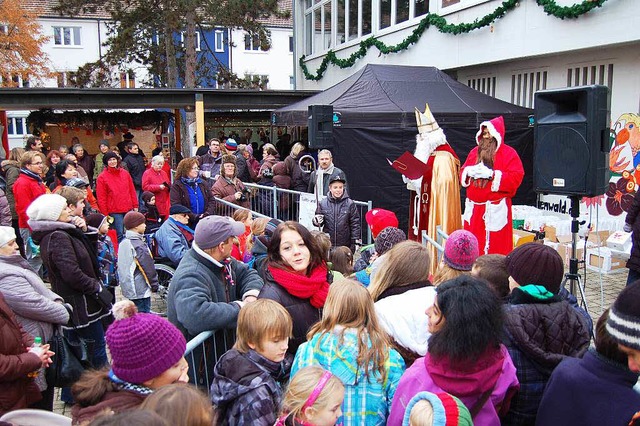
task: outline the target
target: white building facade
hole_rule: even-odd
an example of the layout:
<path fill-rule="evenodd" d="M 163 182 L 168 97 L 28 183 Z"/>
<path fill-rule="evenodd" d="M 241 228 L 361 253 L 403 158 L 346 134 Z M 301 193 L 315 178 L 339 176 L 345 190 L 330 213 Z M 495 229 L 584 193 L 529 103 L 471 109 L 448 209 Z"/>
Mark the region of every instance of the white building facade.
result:
<path fill-rule="evenodd" d="M 535 0 L 520 0 L 499 19 L 484 27 L 460 34 L 443 33 L 432 25 L 419 36 L 416 43 L 397 53 L 383 54 L 375 47 L 367 48 L 365 56 L 354 61 L 353 65 L 344 69 L 329 63 L 321 79 L 314 81 L 305 78 L 302 68 L 296 63 L 296 89 L 324 89 L 337 83 L 368 63 L 434 66 L 446 71 L 463 83 L 498 98 L 524 106 L 533 107 L 533 93 L 537 90 L 597 83 L 609 85 L 612 96 L 611 111 L 613 119 L 626 112 L 638 112 L 640 96 L 640 9 L 636 0 L 606 0 L 602 5 L 574 19 L 560 19 L 547 13 Z M 315 75 L 330 48 L 338 59 L 346 60 L 360 48 L 360 42 L 372 36 L 388 47 L 402 42 L 417 29 L 427 10 L 441 16 L 450 24 L 471 23 L 490 14 L 503 5 L 503 0 L 427 0 L 427 9 L 423 0 L 296 0 L 294 17 L 296 58 L 306 55 L 304 63 L 310 74 Z M 599 1 L 555 0 L 558 6 L 582 5 Z"/>

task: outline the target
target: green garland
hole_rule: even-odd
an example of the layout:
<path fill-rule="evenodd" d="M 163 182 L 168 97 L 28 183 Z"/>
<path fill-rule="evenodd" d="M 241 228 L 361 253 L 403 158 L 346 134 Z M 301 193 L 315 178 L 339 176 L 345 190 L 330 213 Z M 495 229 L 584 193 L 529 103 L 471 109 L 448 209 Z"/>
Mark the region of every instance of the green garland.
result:
<path fill-rule="evenodd" d="M 300 57 L 299 64 L 307 80 L 319 81 L 322 77 L 330 63 L 344 69 L 353 66 L 357 60 L 365 56 L 370 47 L 376 47 L 382 54 L 395 53 L 405 50 L 411 45 L 417 43 L 424 32 L 429 26 L 435 26 L 440 32 L 454 35 L 466 33 L 489 25 L 501 18 L 508 12 L 518 6 L 520 0 L 506 0 L 492 12 L 470 23 L 450 24 L 442 17 L 436 14 L 430 13 L 423 18 L 409 36 L 396 45 L 389 46 L 373 36 L 359 42 L 360 48 L 345 59 L 339 59 L 333 50 L 329 50 L 314 75 L 310 73 L 305 63 L 305 55 Z M 560 6 L 553 0 L 536 0 L 537 4 L 548 14 L 560 19 L 575 19 L 597 7 L 601 7 L 607 0 L 584 0 L 580 3 L 569 6 Z"/>

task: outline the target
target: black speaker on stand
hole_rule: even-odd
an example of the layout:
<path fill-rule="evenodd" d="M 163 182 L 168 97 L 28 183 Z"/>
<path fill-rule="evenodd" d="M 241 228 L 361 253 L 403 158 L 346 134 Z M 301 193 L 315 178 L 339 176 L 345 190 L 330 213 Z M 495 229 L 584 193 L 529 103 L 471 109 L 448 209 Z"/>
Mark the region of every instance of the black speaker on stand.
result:
<path fill-rule="evenodd" d="M 308 108 L 308 128 L 309 148 L 312 149 L 333 148 L 333 139 L 332 135 L 333 125 L 333 105 L 310 105 Z"/>
<path fill-rule="evenodd" d="M 579 225 L 579 212 L 580 198 L 586 196 L 590 197 L 605 194 L 609 181 L 610 121 L 610 102 L 609 91 L 606 86 L 593 85 L 535 92 L 534 156 L 533 161 L 534 169 L 533 178 L 535 192 L 570 196 L 571 204 L 571 223 L 572 243 L 569 270 L 562 285 L 570 283 L 570 292 L 576 296 L 575 289 L 577 283 L 584 308 L 588 311 L 584 288 L 578 270 L 577 248 Z"/>

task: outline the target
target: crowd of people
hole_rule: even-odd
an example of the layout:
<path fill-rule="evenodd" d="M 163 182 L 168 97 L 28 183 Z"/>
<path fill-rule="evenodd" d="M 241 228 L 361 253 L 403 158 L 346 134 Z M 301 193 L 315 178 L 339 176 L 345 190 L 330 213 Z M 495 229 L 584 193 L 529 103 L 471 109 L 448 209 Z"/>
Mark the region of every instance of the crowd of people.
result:
<path fill-rule="evenodd" d="M 287 154 L 264 140 L 261 163 L 254 157 L 250 134 L 245 132 L 239 145 L 234 138 L 213 138 L 199 155 L 179 161 L 173 178 L 161 151 L 147 161 L 129 133 L 118 151 L 103 142 L 95 159 L 75 140 L 70 158 L 63 148 L 43 154 L 41 141 L 29 140 L 26 149 L 13 150 L 1 166 L 7 186 L 0 199 L 9 209 L 0 214 L 0 416 L 24 408 L 53 410 L 54 388 L 44 372 L 57 359 L 47 343 L 60 329 L 71 342 L 89 342 L 91 367 L 71 387 L 62 389 L 61 399 L 71 405 L 74 425 L 148 425 L 479 425 L 632 424 L 640 406 L 640 394 L 633 389 L 640 374 L 640 281 L 629 284 L 594 326 L 590 316 L 562 286 L 565 262 L 553 248 L 539 243 L 524 244 L 503 254 L 484 254 L 499 238 L 479 240 L 472 230 L 456 229 L 447 237 L 441 258 L 434 258 L 427 247 L 407 236 L 394 213 L 377 207 L 365 215 L 375 243 L 360 248 L 360 218 L 349 196 L 346 174 L 334 165 L 329 150 L 318 152 L 318 169 L 307 174 L 300 163 L 305 147 L 297 142 Z M 244 182 L 273 182 L 317 194 L 318 205 L 312 222 L 323 231 L 310 230 L 298 222 L 252 217 Z M 160 288 L 153 261 L 165 257 L 176 269 L 167 291 L 167 319 L 151 311 L 151 295 Z M 205 351 L 200 345 L 185 359 L 186 343 L 203 331 L 213 331 L 214 346 Z M 237 204 L 233 217 L 221 216 L 216 198 Z M 481 170 L 472 169 L 467 175 L 496 183 Z"/>

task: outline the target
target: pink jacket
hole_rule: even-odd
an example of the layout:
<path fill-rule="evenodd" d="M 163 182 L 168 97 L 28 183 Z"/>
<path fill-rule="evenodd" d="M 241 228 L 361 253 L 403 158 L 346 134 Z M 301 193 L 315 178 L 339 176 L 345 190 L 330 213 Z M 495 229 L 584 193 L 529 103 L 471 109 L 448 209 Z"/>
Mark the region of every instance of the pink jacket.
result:
<path fill-rule="evenodd" d="M 500 426 L 500 415 L 504 415 L 508 410 L 511 398 L 519 388 L 515 367 L 505 346 L 501 345 L 499 351 L 485 355 L 465 372 L 453 370 L 446 360 L 438 363 L 431 359 L 429 354 L 425 357 L 417 359 L 401 378 L 395 394 L 387 424 L 389 426 L 398 426 L 402 425 L 405 409 L 412 397 L 421 391 L 438 392 L 447 392 L 459 398 L 470 411 L 483 394 L 494 384 L 490 397 L 480 410 L 473 420 L 475 426 Z"/>
<path fill-rule="evenodd" d="M 171 184 L 170 180 L 165 171 L 161 169 L 158 173 L 153 168 L 149 168 L 144 173 L 142 177 L 142 187 L 143 191 L 149 191 L 155 194 L 156 202 L 156 206 L 160 215 L 165 219 L 166 219 L 169 213 L 170 205 L 170 195 L 169 195 Z M 164 189 L 159 188 L 162 184 L 166 185 Z"/>

